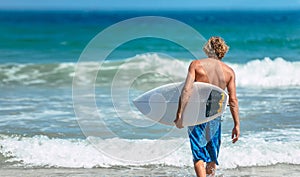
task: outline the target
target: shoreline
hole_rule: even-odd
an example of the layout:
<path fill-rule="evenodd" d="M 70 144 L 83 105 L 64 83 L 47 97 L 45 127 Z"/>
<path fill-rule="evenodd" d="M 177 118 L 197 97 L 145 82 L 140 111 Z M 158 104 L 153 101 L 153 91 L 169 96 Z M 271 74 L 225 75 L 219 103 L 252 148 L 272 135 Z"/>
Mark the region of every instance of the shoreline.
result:
<path fill-rule="evenodd" d="M 13 176 L 18 177 L 45 176 L 62 176 L 60 177 L 69 176 L 79 177 L 86 176 L 105 176 L 116 177 L 121 175 L 130 176 L 195 176 L 194 169 L 191 167 L 183 167 L 157 166 L 131 167 L 128 167 L 114 166 L 116 167 L 104 168 L 93 168 L 89 169 L 81 168 L 40 168 L 26 167 L 8 167 L 0 168 L 0 173 L 2 177 L 9 177 Z M 277 164 L 275 165 L 266 166 L 246 167 L 240 167 L 233 169 L 221 169 L 217 170 L 216 177 L 232 177 L 247 176 L 266 177 L 270 176 L 275 177 L 280 177 L 284 176 L 295 177 L 300 175 L 300 165 L 290 164 Z"/>

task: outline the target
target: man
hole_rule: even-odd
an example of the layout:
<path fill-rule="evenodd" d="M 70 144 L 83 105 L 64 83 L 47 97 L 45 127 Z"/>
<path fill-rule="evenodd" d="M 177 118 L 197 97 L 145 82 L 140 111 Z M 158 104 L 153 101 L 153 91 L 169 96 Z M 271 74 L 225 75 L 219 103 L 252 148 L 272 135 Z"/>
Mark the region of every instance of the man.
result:
<path fill-rule="evenodd" d="M 229 96 L 229 102 L 231 114 L 234 122 L 234 127 L 232 131 L 232 142 L 234 143 L 238 140 L 240 133 L 239 113 L 238 102 L 236 94 L 235 73 L 230 67 L 221 61 L 227 52 L 229 48 L 221 37 L 211 37 L 205 45 L 203 49 L 206 54 L 207 54 L 208 58 L 192 61 L 189 67 L 187 77 L 179 101 L 177 116 L 174 122 L 178 128 L 183 128 L 182 123 L 182 114 L 192 92 L 194 82 L 203 82 L 215 85 L 225 90 L 227 88 Z M 198 177 L 203 177 L 207 174 L 214 176 L 215 175 L 216 165 L 219 165 L 217 160 L 221 141 L 221 125 L 220 123 L 221 119 L 220 117 L 209 122 L 202 124 L 188 127 L 190 142 L 193 156 L 195 171 Z"/>

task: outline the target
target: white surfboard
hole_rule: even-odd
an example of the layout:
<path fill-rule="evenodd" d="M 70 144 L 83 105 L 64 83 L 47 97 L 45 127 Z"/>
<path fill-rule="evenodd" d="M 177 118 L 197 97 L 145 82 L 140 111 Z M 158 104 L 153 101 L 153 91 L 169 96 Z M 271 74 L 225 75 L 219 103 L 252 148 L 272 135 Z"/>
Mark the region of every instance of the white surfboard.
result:
<path fill-rule="evenodd" d="M 218 87 L 211 84 L 199 82 L 195 82 L 193 88 L 193 92 L 184 110 L 182 117 L 184 126 L 190 126 L 204 123 L 214 119 L 222 115 L 225 110 L 228 103 L 228 94 L 222 89 Z M 174 121 L 176 117 L 179 99 L 184 83 L 173 83 L 158 87 L 147 92 L 141 95 L 134 100 L 133 101 L 134 104 L 141 113 L 145 115 L 149 118 L 160 123 L 168 125 L 175 125 Z"/>

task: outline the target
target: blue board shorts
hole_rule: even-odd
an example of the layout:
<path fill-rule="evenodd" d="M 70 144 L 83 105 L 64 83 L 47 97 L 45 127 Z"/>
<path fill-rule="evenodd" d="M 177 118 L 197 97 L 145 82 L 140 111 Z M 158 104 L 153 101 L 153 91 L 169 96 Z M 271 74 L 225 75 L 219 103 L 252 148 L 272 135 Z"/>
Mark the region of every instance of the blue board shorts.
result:
<path fill-rule="evenodd" d="M 193 159 L 194 163 L 200 160 L 204 161 L 205 162 L 215 162 L 218 166 L 218 158 L 221 142 L 221 116 L 217 118 L 206 123 L 188 127 L 188 132 L 190 141 L 191 149 L 193 155 Z"/>

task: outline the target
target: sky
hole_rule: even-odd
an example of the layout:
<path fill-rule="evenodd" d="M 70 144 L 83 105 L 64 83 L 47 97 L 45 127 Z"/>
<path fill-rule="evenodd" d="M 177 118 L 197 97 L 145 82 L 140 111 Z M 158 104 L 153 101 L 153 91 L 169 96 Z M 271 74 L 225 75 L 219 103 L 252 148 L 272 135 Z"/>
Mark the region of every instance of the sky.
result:
<path fill-rule="evenodd" d="M 300 0 L 0 0 L 0 9 L 4 9 L 8 10 L 12 9 L 25 10 L 30 10 L 34 9 L 39 10 L 46 10 L 44 9 L 53 10 L 119 10 L 193 10 L 218 9 L 231 10 L 248 9 L 261 10 L 259 9 L 275 10 L 282 9 L 287 10 L 291 10 L 300 9 Z"/>

